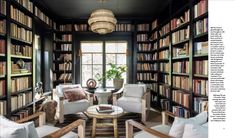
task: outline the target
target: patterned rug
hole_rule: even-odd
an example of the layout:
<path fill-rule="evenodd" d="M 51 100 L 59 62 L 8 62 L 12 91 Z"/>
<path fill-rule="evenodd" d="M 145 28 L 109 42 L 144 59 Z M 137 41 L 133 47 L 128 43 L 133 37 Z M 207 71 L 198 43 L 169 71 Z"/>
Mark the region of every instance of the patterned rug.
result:
<path fill-rule="evenodd" d="M 85 115 L 73 114 L 71 115 L 67 115 L 66 114 L 64 123 L 60 124 L 58 122 L 55 126 L 59 127 L 63 127 L 69 124 L 78 119 L 85 119 L 86 121 L 86 136 L 87 138 L 91 137 L 92 127 L 92 118 L 88 119 Z M 118 119 L 118 130 L 119 138 L 125 138 L 125 121 L 129 119 L 132 119 L 138 122 L 141 122 L 141 118 L 140 114 L 129 113 L 124 115 L 119 118 Z M 98 128 L 97 126 L 96 133 L 96 137 L 99 138 L 112 138 L 114 136 L 113 127 Z M 109 122 L 109 123 L 113 120 L 109 119 L 105 119 L 103 120 L 98 120 L 100 123 L 100 121 L 105 122 Z M 135 128 L 134 127 L 134 132 L 136 132 L 140 131 L 139 129 Z M 76 129 L 74 129 L 74 132 L 76 132 Z"/>

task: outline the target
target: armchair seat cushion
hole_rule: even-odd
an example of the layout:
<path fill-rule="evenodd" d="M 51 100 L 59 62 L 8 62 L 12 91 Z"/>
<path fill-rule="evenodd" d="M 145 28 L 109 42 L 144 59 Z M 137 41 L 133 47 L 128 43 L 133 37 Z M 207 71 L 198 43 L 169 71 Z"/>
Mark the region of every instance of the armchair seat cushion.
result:
<path fill-rule="evenodd" d="M 39 137 L 43 137 L 60 129 L 60 128 L 52 126 L 46 125 L 42 125 L 44 126 L 38 127 L 36 128 L 37 134 L 38 132 Z M 70 132 L 65 135 L 60 138 L 76 138 L 79 136 L 77 134 L 73 132 Z"/>
<path fill-rule="evenodd" d="M 122 96 L 124 97 L 119 98 L 117 101 L 117 105 L 123 108 L 124 111 L 132 112 L 137 113 L 141 113 L 141 106 L 142 108 L 141 104 L 141 100 L 140 98 L 132 97 Z"/>
<path fill-rule="evenodd" d="M 64 114 L 71 114 L 79 112 L 83 112 L 84 111 L 89 107 L 90 103 L 87 99 L 83 99 L 81 100 L 72 102 L 68 102 L 66 99 L 64 102 Z"/>
<path fill-rule="evenodd" d="M 169 133 L 171 126 L 167 125 L 156 125 L 158 126 L 150 127 L 153 129 L 162 133 L 167 134 Z M 151 133 L 144 132 L 146 131 L 143 131 L 136 133 L 137 134 L 133 137 L 136 138 L 159 138 L 155 136 L 150 134 Z"/>

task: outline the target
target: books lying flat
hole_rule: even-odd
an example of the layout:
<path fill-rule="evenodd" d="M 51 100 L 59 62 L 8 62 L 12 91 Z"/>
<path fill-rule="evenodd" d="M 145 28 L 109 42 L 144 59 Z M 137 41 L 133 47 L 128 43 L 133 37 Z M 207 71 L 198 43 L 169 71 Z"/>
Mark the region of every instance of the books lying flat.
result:
<path fill-rule="evenodd" d="M 110 113 L 114 111 L 114 110 L 112 106 L 113 105 L 100 105 L 95 109 L 100 113 Z"/>

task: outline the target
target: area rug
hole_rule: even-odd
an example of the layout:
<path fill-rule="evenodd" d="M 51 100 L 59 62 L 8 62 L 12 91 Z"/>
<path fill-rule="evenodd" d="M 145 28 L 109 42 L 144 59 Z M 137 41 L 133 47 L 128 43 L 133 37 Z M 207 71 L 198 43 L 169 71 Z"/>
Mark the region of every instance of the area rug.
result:
<path fill-rule="evenodd" d="M 64 123 L 61 124 L 57 123 L 56 126 L 61 128 L 69 124 L 78 119 L 85 119 L 86 121 L 86 138 L 87 138 L 91 137 L 92 127 L 92 118 L 88 119 L 86 116 L 77 114 L 72 114 L 74 115 L 67 115 L 66 114 Z M 118 130 L 119 138 L 125 138 L 125 133 L 126 135 L 125 128 L 125 121 L 131 119 L 132 119 L 138 122 L 141 122 L 141 118 L 140 114 L 130 113 L 128 114 L 126 114 L 119 118 L 118 119 Z M 113 127 L 109 127 L 105 128 L 97 128 L 96 131 L 96 137 L 99 138 L 112 138 L 114 136 Z M 110 122 L 113 120 L 109 119 L 103 119 L 105 120 L 100 120 L 98 121 L 106 122 Z M 134 132 L 136 132 L 140 131 L 139 129 L 135 128 L 134 127 Z M 74 129 L 74 133 L 75 132 L 78 130 Z"/>

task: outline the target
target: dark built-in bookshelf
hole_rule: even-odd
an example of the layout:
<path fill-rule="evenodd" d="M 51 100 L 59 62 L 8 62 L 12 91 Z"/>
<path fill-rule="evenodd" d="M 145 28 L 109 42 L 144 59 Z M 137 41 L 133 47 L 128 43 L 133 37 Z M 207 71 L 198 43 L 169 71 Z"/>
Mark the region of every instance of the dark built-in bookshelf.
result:
<path fill-rule="evenodd" d="M 43 100 L 44 98 L 36 101 L 34 98 L 35 78 L 35 64 L 36 60 L 35 53 L 35 47 L 34 40 L 35 28 L 34 24 L 37 23 L 41 24 L 45 24 L 52 29 L 52 20 L 41 11 L 38 7 L 38 3 L 33 0 L 0 0 L 0 65 L 0 114 L 8 117 L 14 120 L 19 119 L 35 112 L 35 104 Z"/>
<path fill-rule="evenodd" d="M 207 1 L 203 0 L 187 1 L 182 8 L 175 11 L 171 9 L 170 18 L 162 23 L 158 22 L 157 19 L 150 23 L 141 24 L 137 25 L 137 82 L 147 83 L 152 92 L 152 106 L 162 110 L 167 110 L 179 116 L 184 117 L 192 116 L 201 112 L 206 104 L 208 104 L 208 10 L 207 12 L 208 6 Z"/>

